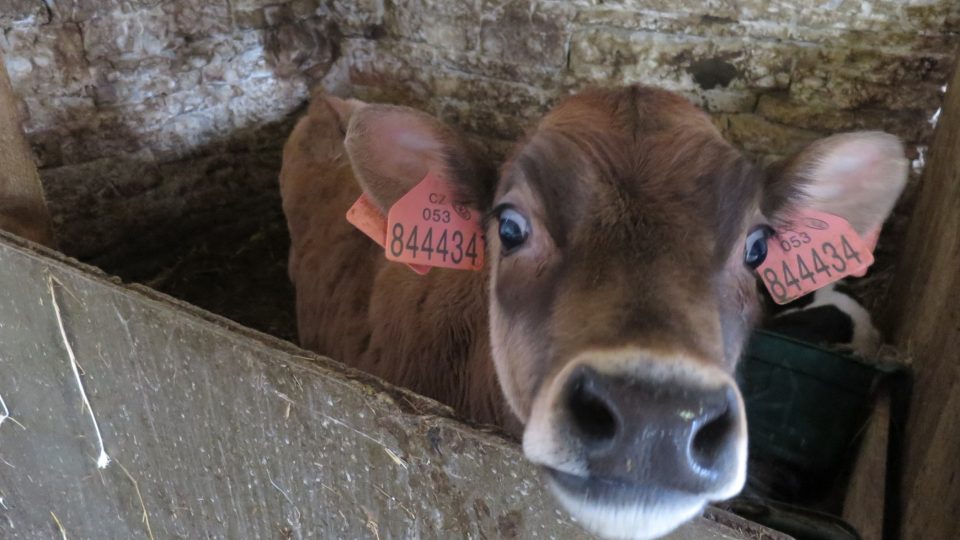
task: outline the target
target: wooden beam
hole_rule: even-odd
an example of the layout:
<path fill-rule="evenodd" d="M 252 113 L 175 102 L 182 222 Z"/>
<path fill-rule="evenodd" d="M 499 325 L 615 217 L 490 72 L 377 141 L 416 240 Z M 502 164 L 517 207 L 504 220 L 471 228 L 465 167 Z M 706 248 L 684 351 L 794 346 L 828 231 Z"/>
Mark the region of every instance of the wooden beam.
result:
<path fill-rule="evenodd" d="M 863 540 L 881 540 L 883 536 L 883 521 L 885 506 L 886 479 L 890 412 L 890 395 L 889 388 L 882 388 L 878 393 L 873 412 L 866 426 L 844 501 L 842 517 L 857 529 Z"/>
<path fill-rule="evenodd" d="M 18 109 L 18 101 L 15 96 L 6 69 L 2 54 L 0 54 L 0 228 L 36 242 L 48 245 L 53 245 L 52 226 L 46 205 L 40 179 L 29 147 L 22 132 Z"/>
<path fill-rule="evenodd" d="M 960 502 L 960 72 L 958 68 L 948 88 L 908 232 L 900 251 L 900 261 L 886 313 L 895 343 L 913 359 L 914 383 L 908 421 L 901 495 L 902 520 L 901 537 L 905 539 L 924 538 L 960 538 L 960 520 L 956 517 Z"/>
<path fill-rule="evenodd" d="M 535 467 L 524 459 L 517 443 L 457 421 L 447 407 L 349 368 L 141 287 L 121 287 L 101 273 L 0 232 L 0 412 L 9 414 L 0 425 L 0 538 L 504 538 L 589 538 L 558 506 Z M 671 540 L 782 540 L 787 537 L 714 508 L 669 536 Z M 71 356 L 83 367 L 83 374 L 74 371 Z M 111 461 L 97 462 L 102 448 Z"/>

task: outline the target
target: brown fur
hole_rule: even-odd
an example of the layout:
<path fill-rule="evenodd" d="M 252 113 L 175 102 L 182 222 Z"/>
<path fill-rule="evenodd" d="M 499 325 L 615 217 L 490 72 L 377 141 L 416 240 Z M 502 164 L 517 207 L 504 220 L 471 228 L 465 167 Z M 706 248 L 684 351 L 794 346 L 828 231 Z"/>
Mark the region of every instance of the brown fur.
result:
<path fill-rule="evenodd" d="M 645 339 L 641 336 L 691 336 L 696 325 L 716 326 L 716 317 L 696 317 L 680 309 L 656 314 L 649 310 L 661 305 L 676 305 L 681 297 L 694 306 L 710 296 L 708 280 L 701 280 L 712 258 L 697 255 L 715 250 L 707 231 L 725 224 L 693 220 L 718 213 L 704 204 L 732 206 L 728 212 L 739 216 L 750 190 L 714 191 L 745 195 L 739 199 L 703 201 L 700 182 L 712 186 L 707 170 L 725 170 L 740 158 L 720 138 L 704 116 L 682 99 L 660 91 L 635 90 L 625 93 L 597 91 L 573 98 L 549 116 L 538 134 L 546 141 L 529 153 L 519 153 L 506 167 L 505 187 L 521 181 L 512 171 L 516 168 L 554 167 L 526 177 L 545 206 L 545 216 L 560 249 L 574 244 L 583 261 L 563 261 L 573 280 L 592 286 L 551 299 L 564 271 L 530 274 L 502 289 L 503 308 L 514 315 L 530 312 L 525 321 L 549 320 L 548 310 L 593 312 L 591 319 L 558 319 L 537 348 L 564 358 L 587 345 Z M 281 187 L 292 240 L 289 272 L 296 285 L 301 344 L 451 405 L 475 420 L 505 424 L 509 419 L 496 384 L 489 349 L 485 274 L 435 269 L 422 278 L 404 266 L 385 262 L 381 249 L 342 219 L 347 209 L 361 192 L 344 148 L 344 117 L 322 99 L 315 100 L 307 116 L 298 124 L 285 148 Z M 620 289 L 633 278 L 639 290 L 644 272 L 663 277 L 662 299 L 624 297 Z M 660 243 L 678 243 L 686 249 L 664 261 L 655 258 Z M 539 381 L 553 362 L 546 358 L 532 379 Z M 697 356 L 718 357 L 714 346 L 703 345 Z M 511 291 L 531 285 L 538 281 L 531 294 L 511 295 Z M 547 343 L 548 335 L 571 351 L 565 354 Z M 630 175 L 655 181 L 624 184 L 622 179 Z M 729 178 L 727 189 L 744 183 L 743 178 Z M 581 125 L 597 126 L 592 132 L 570 131 Z M 738 223 L 727 226 L 730 236 L 739 231 Z M 381 204 L 387 209 L 402 191 Z M 606 170 L 592 170 L 597 162 L 606 166 Z M 689 159 L 688 152 L 698 152 L 698 159 Z M 592 205 L 578 207 L 585 197 Z M 599 219 L 583 219 L 590 213 Z"/>
<path fill-rule="evenodd" d="M 382 249 L 344 220 L 345 213 L 361 192 L 344 147 L 344 131 L 336 111 L 322 99 L 314 99 L 307 116 L 298 123 L 285 147 L 280 184 L 292 242 L 289 263 L 290 275 L 296 286 L 299 334 L 302 345 L 450 405 L 477 421 L 509 426 L 511 421 L 501 398 L 488 354 L 485 276 L 481 273 L 436 269 L 421 277 L 405 266 L 386 262 Z"/>
<path fill-rule="evenodd" d="M 758 307 L 753 273 L 743 265 L 743 240 L 750 228 L 768 222 L 818 180 L 816 162 L 830 144 L 816 145 L 777 170 L 783 173 L 770 180 L 723 140 L 706 115 L 681 97 L 661 90 L 635 86 L 618 89 L 586 91 L 560 103 L 518 147 L 496 181 L 456 132 L 419 111 L 318 97 L 286 143 L 280 183 L 291 235 L 290 274 L 296 286 L 299 328 L 302 345 L 449 404 L 475 420 L 515 426 L 509 410 L 525 423 L 538 388 L 570 359 L 588 350 L 635 347 L 694 358 L 731 372 Z M 484 212 L 505 201 L 522 210 L 532 223 L 531 245 L 516 255 L 502 256 L 494 218 L 487 231 L 487 268 L 481 273 L 436 269 L 420 277 L 403 265 L 387 263 L 381 249 L 345 221 L 344 214 L 364 188 L 384 211 L 430 169 L 438 171 L 451 182 L 462 200 Z M 411 149 L 397 148 L 409 129 L 419 137 Z M 498 374 L 510 409 L 496 386 Z"/>

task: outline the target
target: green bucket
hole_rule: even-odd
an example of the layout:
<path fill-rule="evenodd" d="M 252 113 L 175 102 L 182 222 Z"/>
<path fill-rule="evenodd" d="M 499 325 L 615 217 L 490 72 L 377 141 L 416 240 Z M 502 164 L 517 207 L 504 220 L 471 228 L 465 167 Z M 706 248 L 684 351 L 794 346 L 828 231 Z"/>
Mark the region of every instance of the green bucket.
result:
<path fill-rule="evenodd" d="M 835 471 L 850 457 L 872 409 L 874 390 L 877 384 L 889 371 L 859 361 L 853 357 L 766 331 L 755 331 L 738 368 L 738 377 L 746 408 L 751 452 L 787 464 L 800 471 L 815 473 Z"/>
<path fill-rule="evenodd" d="M 884 538 L 896 538 L 899 534 L 899 487 L 901 442 L 910 382 L 907 371 L 900 363 L 868 364 L 853 356 L 759 329 L 754 333 L 737 370 L 737 378 L 745 401 L 750 445 L 748 487 L 739 499 L 731 502 L 731 510 L 757 522 L 780 529 L 800 539 L 834 540 L 860 538 L 853 530 L 829 514 L 839 514 L 847 481 L 863 433 L 873 409 L 877 388 L 886 384 L 891 396 L 883 523 Z M 764 512 L 738 512 L 742 508 L 762 507 Z"/>

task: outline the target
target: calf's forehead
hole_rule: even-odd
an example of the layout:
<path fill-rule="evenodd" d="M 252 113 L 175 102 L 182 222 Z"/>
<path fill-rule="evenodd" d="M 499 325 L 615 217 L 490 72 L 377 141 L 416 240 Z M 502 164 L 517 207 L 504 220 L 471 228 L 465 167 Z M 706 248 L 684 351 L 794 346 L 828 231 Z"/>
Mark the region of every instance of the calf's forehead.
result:
<path fill-rule="evenodd" d="M 761 174 L 712 129 L 690 130 L 675 126 L 630 134 L 616 126 L 593 123 L 569 122 L 561 127 L 540 128 L 506 166 L 500 195 L 523 183 L 542 208 L 546 226 L 558 247 L 563 248 L 570 244 L 590 243 L 632 249 L 650 254 L 689 249 L 713 254 L 722 259 L 743 231 L 744 221 L 755 215 L 763 180 Z M 678 235 L 684 240 L 680 245 L 674 241 Z"/>

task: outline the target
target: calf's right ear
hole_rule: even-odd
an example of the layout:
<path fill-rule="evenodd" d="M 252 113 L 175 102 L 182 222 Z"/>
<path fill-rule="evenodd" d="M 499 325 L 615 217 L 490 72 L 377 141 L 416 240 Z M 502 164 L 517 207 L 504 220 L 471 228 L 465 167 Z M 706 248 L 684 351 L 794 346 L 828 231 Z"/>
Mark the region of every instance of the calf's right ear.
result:
<path fill-rule="evenodd" d="M 317 92 L 311 99 L 310 104 L 310 115 L 316 117 L 328 117 L 331 112 L 341 132 L 345 134 L 350 120 L 354 112 L 368 105 L 366 103 L 355 99 L 344 99 L 330 95 L 326 95 L 321 92 Z"/>
<path fill-rule="evenodd" d="M 431 171 L 448 181 L 459 204 L 479 208 L 485 191 L 484 171 L 474 156 L 465 140 L 453 129 L 426 113 L 405 107 L 388 105 L 371 104 L 351 109 L 346 127 L 345 147 L 356 177 L 362 188 L 385 215 L 395 202 L 417 184 Z"/>
<path fill-rule="evenodd" d="M 906 183 L 909 165 L 903 146 L 897 137 L 883 132 L 863 131 L 830 136 L 815 142 L 794 156 L 772 166 L 770 170 L 764 198 L 764 213 L 775 221 L 797 210 L 808 208 L 840 216 L 847 220 L 860 235 L 868 238 L 876 234 L 891 211 Z"/>

